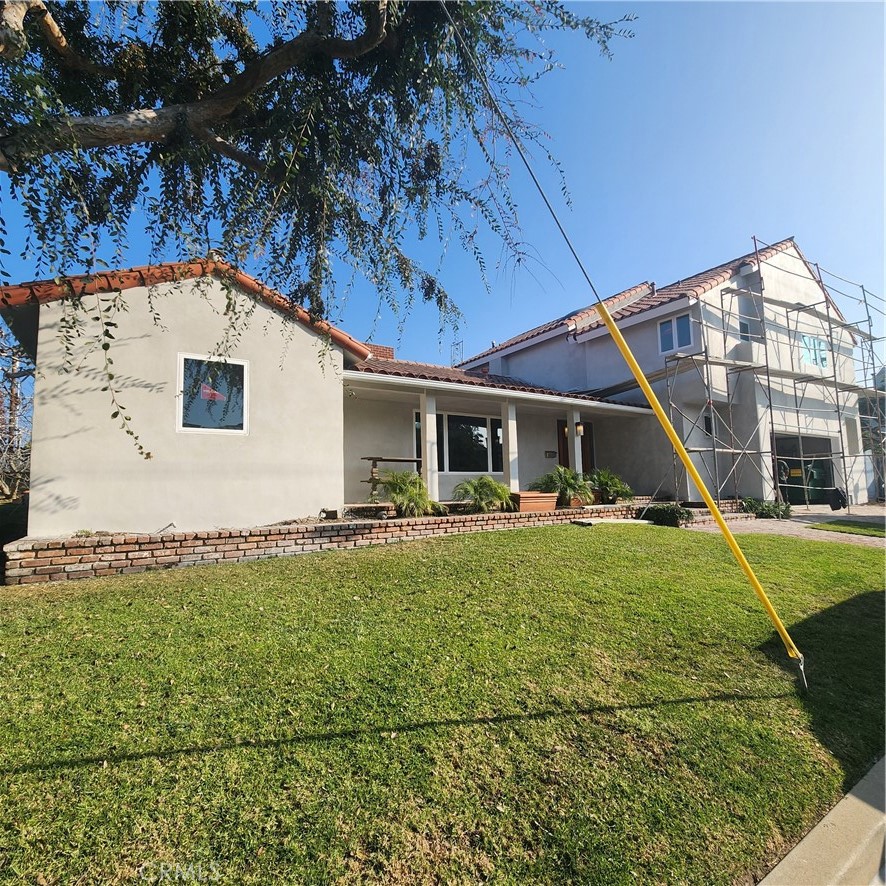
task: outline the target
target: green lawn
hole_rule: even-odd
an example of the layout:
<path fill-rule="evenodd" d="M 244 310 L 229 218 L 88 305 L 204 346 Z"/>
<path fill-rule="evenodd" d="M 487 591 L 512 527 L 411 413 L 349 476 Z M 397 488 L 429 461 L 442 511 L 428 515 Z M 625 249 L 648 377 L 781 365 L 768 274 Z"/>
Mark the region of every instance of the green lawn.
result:
<path fill-rule="evenodd" d="M 810 524 L 812 528 L 821 530 L 877 537 L 886 537 L 886 528 L 882 522 L 855 521 L 846 519 L 840 519 L 827 522 Z"/>
<path fill-rule="evenodd" d="M 230 883 L 743 883 L 777 858 L 883 753 L 883 555 L 874 549 L 768 536 L 749 536 L 741 541 L 807 660 L 811 692 L 802 697 L 770 624 L 719 537 L 664 528 L 608 525 L 589 529 L 570 526 L 466 536 L 236 566 L 196 568 L 55 586 L 0 589 L 0 881 L 62 883 L 156 882 L 162 872 L 180 870 Z"/>

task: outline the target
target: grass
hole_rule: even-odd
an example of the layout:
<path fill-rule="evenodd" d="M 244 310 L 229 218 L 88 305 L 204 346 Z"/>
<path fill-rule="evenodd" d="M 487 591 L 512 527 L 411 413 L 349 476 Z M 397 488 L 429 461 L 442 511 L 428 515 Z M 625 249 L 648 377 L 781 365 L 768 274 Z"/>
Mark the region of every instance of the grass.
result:
<path fill-rule="evenodd" d="M 772 628 L 719 538 L 664 527 L 559 527 L 456 537 L 238 566 L 202 568 L 0 591 L 0 881 L 59 883 L 157 882 L 163 870 L 201 872 L 225 883 L 665 883 L 745 882 L 777 859 L 883 752 L 883 558 L 878 550 L 762 535 L 741 540 L 807 661 L 811 692 L 801 697 Z"/>
<path fill-rule="evenodd" d="M 886 527 L 882 522 L 866 521 L 857 521 L 845 519 L 838 519 L 832 521 L 809 524 L 811 528 L 828 531 L 876 537 L 886 537 Z"/>

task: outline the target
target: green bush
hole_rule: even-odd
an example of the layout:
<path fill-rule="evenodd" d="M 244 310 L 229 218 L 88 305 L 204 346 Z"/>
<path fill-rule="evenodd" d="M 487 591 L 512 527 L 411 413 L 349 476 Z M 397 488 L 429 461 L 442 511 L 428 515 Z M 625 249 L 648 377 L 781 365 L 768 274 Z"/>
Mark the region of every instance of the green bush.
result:
<path fill-rule="evenodd" d="M 492 511 L 507 511 L 514 510 L 514 505 L 509 488 L 488 475 L 484 475 L 476 478 L 464 480 L 455 487 L 452 495 L 455 500 L 466 502 L 470 513 L 488 513 Z"/>
<path fill-rule="evenodd" d="M 614 504 L 620 499 L 627 501 L 633 500 L 634 495 L 633 490 L 623 479 L 607 468 L 599 468 L 594 470 L 589 474 L 585 475 L 590 486 L 600 491 L 602 504 Z"/>
<path fill-rule="evenodd" d="M 382 485 L 395 510 L 398 517 L 415 517 L 429 515 L 445 515 L 448 511 L 443 505 L 430 499 L 427 488 L 419 474 L 412 471 L 387 471 L 382 476 Z"/>
<path fill-rule="evenodd" d="M 593 500 L 593 489 L 584 476 L 569 468 L 557 466 L 550 472 L 540 477 L 528 485 L 528 490 L 550 493 L 557 493 L 558 497 L 557 502 L 557 507 L 570 507 L 573 497 L 585 504 Z"/>
<path fill-rule="evenodd" d="M 640 511 L 639 518 L 649 520 L 655 525 L 677 527 L 684 523 L 688 523 L 694 520 L 694 514 L 688 509 L 675 502 L 654 504 Z"/>
<path fill-rule="evenodd" d="M 742 500 L 742 507 L 743 511 L 753 514 L 757 519 L 785 519 L 790 517 L 792 513 L 790 504 L 786 502 L 768 501 L 764 501 L 754 498 L 749 497 Z"/>

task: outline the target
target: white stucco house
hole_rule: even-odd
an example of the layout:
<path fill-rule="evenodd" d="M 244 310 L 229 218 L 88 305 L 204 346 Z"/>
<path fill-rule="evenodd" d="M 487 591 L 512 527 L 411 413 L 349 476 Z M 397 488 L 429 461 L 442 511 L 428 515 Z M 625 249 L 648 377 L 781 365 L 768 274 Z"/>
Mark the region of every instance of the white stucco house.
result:
<path fill-rule="evenodd" d="M 0 289 L 3 317 L 36 360 L 32 433 L 29 536 L 52 536 L 87 531 L 155 532 L 172 527 L 184 531 L 264 525 L 301 518 L 367 500 L 371 456 L 412 461 L 381 463 L 382 468 L 419 466 L 433 498 L 446 500 L 463 477 L 489 473 L 518 491 L 563 458 L 580 467 L 590 461 L 591 425 L 614 424 L 610 436 L 626 441 L 655 433 L 649 408 L 550 389 L 513 378 L 395 360 L 391 349 L 365 344 L 328 324 L 312 322 L 306 311 L 222 261 L 159 265 L 57 281 L 38 281 Z M 77 336 L 76 318 L 103 316 L 114 339 L 107 351 L 91 336 Z M 124 417 L 150 457 L 142 457 L 121 425 Z M 108 389 L 106 357 L 111 356 L 116 403 Z"/>
<path fill-rule="evenodd" d="M 169 264 L 0 288 L 2 316 L 35 359 L 29 536 L 65 535 L 83 531 L 184 531 L 265 525 L 309 516 L 367 500 L 371 456 L 389 461 L 379 467 L 418 467 L 434 499 L 447 500 L 463 478 L 489 473 L 517 492 L 558 463 L 584 470 L 599 466 L 615 469 L 639 492 L 699 498 L 675 466 L 667 440 L 633 383 L 592 306 L 530 330 L 453 368 L 398 360 L 388 347 L 364 343 L 327 324 L 314 322 L 303 309 L 223 261 Z M 790 239 L 660 289 L 646 282 L 607 300 L 632 347 L 718 494 L 772 498 L 780 460 L 806 478 L 811 463 L 820 474 L 815 489 L 842 486 L 858 501 L 865 500 L 864 465 L 853 457 L 861 441 L 852 378 L 853 334 Z M 103 317 L 112 345 L 105 351 L 92 335 L 78 335 L 78 318 Z M 139 455 L 128 427 L 151 458 Z"/>
<path fill-rule="evenodd" d="M 607 299 L 606 303 L 713 494 L 721 498 L 750 496 L 772 500 L 777 488 L 793 504 L 828 502 L 835 489 L 844 489 L 852 502 L 868 501 L 858 402 L 866 390 L 856 383 L 854 349 L 869 333 L 846 321 L 793 239 L 787 239 L 662 287 L 646 281 Z M 461 363 L 463 369 L 523 377 L 560 390 L 585 393 L 631 405 L 645 401 L 594 307 L 588 306 L 523 333 Z M 697 501 L 700 497 L 663 436 L 653 434 L 628 446 L 611 446 L 608 426 L 594 427 L 594 444 L 610 453 L 608 466 L 625 476 L 636 489 Z"/>

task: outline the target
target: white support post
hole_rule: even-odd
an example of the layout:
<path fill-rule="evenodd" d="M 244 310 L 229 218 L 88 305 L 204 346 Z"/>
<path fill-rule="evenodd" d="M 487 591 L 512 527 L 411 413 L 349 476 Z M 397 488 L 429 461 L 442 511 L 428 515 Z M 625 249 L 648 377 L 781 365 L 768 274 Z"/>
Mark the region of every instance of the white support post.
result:
<path fill-rule="evenodd" d="M 422 450 L 421 454 L 422 462 L 421 475 L 432 501 L 439 501 L 438 447 L 436 411 L 436 399 L 434 394 L 421 393 L 420 398 L 420 405 Z"/>
<path fill-rule="evenodd" d="M 510 401 L 505 401 L 501 405 L 502 439 L 502 447 L 504 482 L 512 492 L 520 492 L 518 461 L 516 406 Z"/>
<path fill-rule="evenodd" d="M 570 455 L 571 462 L 576 473 L 581 474 L 583 471 L 581 439 L 576 432 L 576 425 L 581 422 L 581 415 L 578 409 L 573 409 L 567 419 L 567 434 L 571 450 Z"/>

